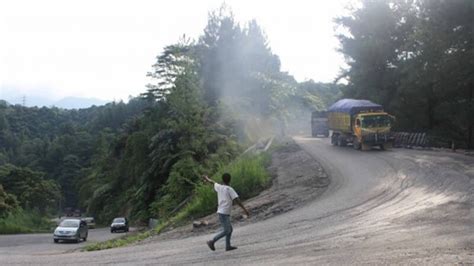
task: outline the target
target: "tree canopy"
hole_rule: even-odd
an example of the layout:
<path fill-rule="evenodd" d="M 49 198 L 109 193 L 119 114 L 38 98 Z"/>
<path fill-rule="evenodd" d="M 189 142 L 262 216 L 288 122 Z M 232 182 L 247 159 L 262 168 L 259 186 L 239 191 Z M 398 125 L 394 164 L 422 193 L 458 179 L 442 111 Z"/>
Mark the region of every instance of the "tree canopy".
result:
<path fill-rule="evenodd" d="M 387 1 L 364 0 L 360 8 L 355 9 L 347 16 L 335 20 L 346 34 L 340 34 L 341 52 L 345 55 L 348 66 L 341 75 L 348 81 L 348 88 L 345 96 L 359 98 L 369 99 L 384 105 L 386 109 L 397 116 L 397 125 L 400 130 L 413 131 L 423 131 L 455 142 L 457 146 L 473 148 L 474 107 L 474 51 L 473 47 L 474 29 L 474 3 L 469 0 L 454 0 L 450 1 L 438 0 L 391 0 Z"/>

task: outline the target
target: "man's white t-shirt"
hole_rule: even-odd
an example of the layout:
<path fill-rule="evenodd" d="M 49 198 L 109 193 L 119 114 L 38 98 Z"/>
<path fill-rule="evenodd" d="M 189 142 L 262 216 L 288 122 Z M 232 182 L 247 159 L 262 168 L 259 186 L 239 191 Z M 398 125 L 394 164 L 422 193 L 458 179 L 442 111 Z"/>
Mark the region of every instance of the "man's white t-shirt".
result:
<path fill-rule="evenodd" d="M 217 213 L 223 214 L 230 215 L 233 201 L 236 198 L 238 198 L 238 195 L 232 187 L 225 185 L 221 185 L 215 182 L 214 187 L 214 188 L 218 195 L 218 208 Z"/>

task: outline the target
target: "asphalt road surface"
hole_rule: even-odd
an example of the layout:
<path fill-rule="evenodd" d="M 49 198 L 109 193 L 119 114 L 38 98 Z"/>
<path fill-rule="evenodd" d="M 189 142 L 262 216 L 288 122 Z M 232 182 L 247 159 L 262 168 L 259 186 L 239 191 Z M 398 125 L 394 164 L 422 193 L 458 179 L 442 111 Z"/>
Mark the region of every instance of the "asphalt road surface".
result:
<path fill-rule="evenodd" d="M 1 264 L 118 264 L 130 265 L 183 264 L 221 265 L 244 264 L 365 264 L 439 264 L 474 263 L 474 214 L 473 210 L 474 180 L 474 158 L 451 153 L 397 149 L 390 151 L 378 151 L 360 152 L 349 148 L 332 147 L 326 139 L 295 137 L 296 142 L 321 163 L 332 179 L 330 186 L 319 198 L 297 209 L 263 221 L 235 228 L 233 235 L 233 244 L 239 248 L 230 252 L 223 251 L 223 241 L 217 243 L 215 252 L 210 251 L 205 243 L 212 235 L 198 236 L 182 239 L 155 241 L 145 244 L 96 252 L 79 252 L 45 256 L 41 256 L 25 252 L 21 255 L 16 252 L 7 255 L 3 246 L 0 255 Z"/>
<path fill-rule="evenodd" d="M 9 255 L 33 255 L 37 256 L 58 254 L 71 252 L 79 249 L 89 244 L 107 240 L 122 236 L 124 234 L 118 233 L 111 234 L 109 228 L 99 228 L 97 229 L 89 229 L 87 241 L 82 241 L 78 243 L 60 241 L 59 243 L 53 243 L 53 233 L 31 234 L 7 235 L 0 235 L 0 266 L 2 263 L 2 258 L 3 258 Z"/>

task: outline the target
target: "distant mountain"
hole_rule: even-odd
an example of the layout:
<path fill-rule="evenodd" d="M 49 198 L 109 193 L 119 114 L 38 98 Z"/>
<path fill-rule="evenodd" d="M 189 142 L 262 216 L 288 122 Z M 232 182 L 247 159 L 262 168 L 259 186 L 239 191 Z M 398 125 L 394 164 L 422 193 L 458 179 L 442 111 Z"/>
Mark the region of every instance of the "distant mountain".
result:
<path fill-rule="evenodd" d="M 26 106 L 31 107 L 35 106 L 40 107 L 46 106 L 47 107 L 55 106 L 55 107 L 67 109 L 78 109 L 87 108 L 95 105 L 97 106 L 104 105 L 109 102 L 94 98 L 67 97 L 57 101 L 41 97 L 31 96 L 32 97 L 26 96 L 25 98 L 21 97 L 5 97 L 5 99 L 0 99 L 0 100 L 4 100 L 9 103 L 13 105 L 20 104 L 18 105 L 23 105 L 23 99 Z"/>
<path fill-rule="evenodd" d="M 94 98 L 89 98 L 71 97 L 67 97 L 55 102 L 51 105 L 61 108 L 70 109 L 78 109 L 91 107 L 91 106 L 95 105 L 97 106 L 104 105 L 109 102 L 107 101 L 106 101 Z"/>
<path fill-rule="evenodd" d="M 70 109 L 78 109 L 87 108 L 92 106 L 104 105 L 110 101 L 106 101 L 94 98 L 86 98 L 70 96 L 59 100 L 54 96 L 53 89 L 45 87 L 39 87 L 34 89 L 21 87 L 20 86 L 0 84 L 0 100 L 4 100 L 13 105 L 24 105 L 28 107 L 44 107 L 42 106 L 48 107 L 55 106 L 59 108 Z"/>

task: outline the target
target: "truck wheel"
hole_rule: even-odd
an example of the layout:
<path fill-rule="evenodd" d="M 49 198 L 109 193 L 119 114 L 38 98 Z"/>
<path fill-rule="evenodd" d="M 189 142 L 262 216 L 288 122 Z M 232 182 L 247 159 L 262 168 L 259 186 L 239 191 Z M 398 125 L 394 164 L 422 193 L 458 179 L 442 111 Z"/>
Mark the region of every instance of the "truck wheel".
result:
<path fill-rule="evenodd" d="M 381 144 L 381 149 L 384 150 L 389 150 L 393 148 L 393 144 L 391 143 L 386 143 L 382 145 Z"/>
<path fill-rule="evenodd" d="M 356 138 L 353 142 L 353 148 L 356 150 L 360 150 L 361 148 L 361 144 Z"/>
<path fill-rule="evenodd" d="M 363 151 L 367 151 L 371 149 L 371 146 L 367 144 L 363 143 L 361 145 L 361 150 Z"/>
<path fill-rule="evenodd" d="M 346 146 L 346 142 L 343 138 L 342 136 L 339 136 L 337 141 L 337 145 L 341 147 L 342 147 Z"/>

